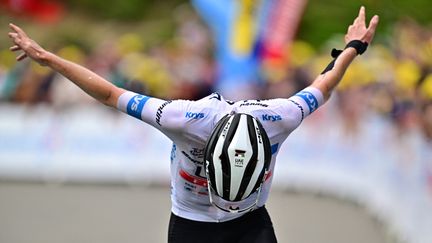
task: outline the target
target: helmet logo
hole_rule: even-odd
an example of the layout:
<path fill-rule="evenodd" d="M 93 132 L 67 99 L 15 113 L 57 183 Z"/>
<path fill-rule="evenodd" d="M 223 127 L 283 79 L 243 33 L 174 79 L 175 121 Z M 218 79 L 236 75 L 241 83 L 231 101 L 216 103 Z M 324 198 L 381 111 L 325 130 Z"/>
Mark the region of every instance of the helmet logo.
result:
<path fill-rule="evenodd" d="M 221 136 L 225 138 L 229 129 L 229 128 L 231 124 L 232 123 L 228 121 L 224 128 L 223 129 L 221 133 Z"/>
<path fill-rule="evenodd" d="M 245 150 L 241 150 L 237 149 L 235 151 L 235 166 L 238 167 L 243 167 L 245 155 L 246 151 Z"/>
<path fill-rule="evenodd" d="M 260 129 L 257 127 L 256 130 L 258 140 L 259 144 L 262 144 L 262 138 Z"/>
<path fill-rule="evenodd" d="M 235 151 L 235 157 L 239 157 L 244 158 L 245 156 L 246 151 L 237 149 Z"/>

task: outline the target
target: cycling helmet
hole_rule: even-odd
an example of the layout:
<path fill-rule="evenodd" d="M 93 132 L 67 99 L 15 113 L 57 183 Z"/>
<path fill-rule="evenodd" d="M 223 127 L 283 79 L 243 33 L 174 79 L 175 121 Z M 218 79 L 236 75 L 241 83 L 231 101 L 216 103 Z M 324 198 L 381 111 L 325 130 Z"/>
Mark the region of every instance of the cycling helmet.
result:
<path fill-rule="evenodd" d="M 271 160 L 271 152 L 269 139 L 261 123 L 251 115 L 240 113 L 224 116 L 216 125 L 207 142 L 205 150 L 205 158 L 206 172 L 210 201 L 213 205 L 222 210 L 228 212 L 243 212 L 251 210 L 255 207 L 258 202 L 262 185 L 266 178 Z"/>

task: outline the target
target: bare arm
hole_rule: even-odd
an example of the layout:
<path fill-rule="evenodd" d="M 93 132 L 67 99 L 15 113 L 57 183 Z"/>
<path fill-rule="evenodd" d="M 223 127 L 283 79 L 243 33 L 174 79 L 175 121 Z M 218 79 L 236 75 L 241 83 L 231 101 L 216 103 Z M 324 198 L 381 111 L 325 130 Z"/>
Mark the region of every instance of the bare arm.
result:
<path fill-rule="evenodd" d="M 30 39 L 24 31 L 16 25 L 10 24 L 11 32 L 9 32 L 9 36 L 12 40 L 14 44 L 10 49 L 12 51 L 23 51 L 17 58 L 18 61 L 21 61 L 28 57 L 42 65 L 47 66 L 66 77 L 88 94 L 102 103 L 109 106 L 116 107 L 118 98 L 125 90 L 117 87 L 97 74 L 86 68 L 75 63 L 66 60 L 52 53 L 45 50 L 37 44 L 34 40 Z"/>
<path fill-rule="evenodd" d="M 356 49 L 351 47 L 344 50 L 337 58 L 332 69 L 324 73 L 319 75 L 313 82 L 311 86 L 316 88 L 320 90 L 323 94 L 326 100 L 330 97 L 331 93 L 341 80 L 347 69 L 351 63 L 357 55 Z M 347 33 L 345 36 L 345 43 L 347 44 L 354 40 L 359 40 L 370 44 L 374 36 L 377 25 L 378 25 L 379 19 L 376 14 L 371 20 L 368 27 L 366 26 L 365 13 L 365 8 L 361 7 L 358 15 L 353 24 L 349 26 Z"/>

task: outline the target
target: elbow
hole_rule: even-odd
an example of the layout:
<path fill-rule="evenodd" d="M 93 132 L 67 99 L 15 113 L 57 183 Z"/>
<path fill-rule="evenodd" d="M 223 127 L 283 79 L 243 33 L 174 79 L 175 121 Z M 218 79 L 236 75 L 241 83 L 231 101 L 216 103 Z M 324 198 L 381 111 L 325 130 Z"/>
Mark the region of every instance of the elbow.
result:
<path fill-rule="evenodd" d="M 318 89 L 323 95 L 324 100 L 328 100 L 335 87 L 335 85 L 331 82 L 329 81 L 328 76 L 324 78 L 320 78 L 314 81 L 311 86 Z"/>
<path fill-rule="evenodd" d="M 332 89 L 331 91 L 329 91 L 325 93 L 323 93 L 323 96 L 324 102 L 328 101 L 332 95 L 333 91 Z"/>
<path fill-rule="evenodd" d="M 113 92 L 110 90 L 105 96 L 100 99 L 100 102 L 105 105 L 107 106 L 111 106 L 115 105 L 113 103 Z"/>
<path fill-rule="evenodd" d="M 124 92 L 123 89 L 118 88 L 114 86 L 110 89 L 109 89 L 107 93 L 102 97 L 98 100 L 104 105 L 116 108 L 118 100 L 121 94 Z"/>

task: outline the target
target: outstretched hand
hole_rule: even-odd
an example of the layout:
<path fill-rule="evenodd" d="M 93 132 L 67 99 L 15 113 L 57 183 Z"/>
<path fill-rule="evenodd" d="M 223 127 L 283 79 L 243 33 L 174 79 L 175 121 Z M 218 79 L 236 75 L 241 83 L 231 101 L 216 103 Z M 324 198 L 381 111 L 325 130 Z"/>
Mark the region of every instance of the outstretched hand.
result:
<path fill-rule="evenodd" d="M 44 60 L 44 54 L 46 51 L 33 40 L 29 38 L 25 32 L 19 27 L 13 24 L 9 24 L 10 29 L 11 27 L 11 32 L 8 33 L 9 38 L 11 38 L 14 45 L 9 49 L 14 52 L 22 51 L 23 52 L 16 57 L 16 61 L 22 61 L 28 57 L 32 59 L 42 65 L 45 65 Z"/>
<path fill-rule="evenodd" d="M 379 17 L 377 15 L 373 16 L 371 20 L 370 21 L 369 26 L 366 25 L 366 18 L 365 7 L 362 6 L 360 9 L 358 16 L 357 16 L 352 25 L 349 26 L 347 33 L 345 36 L 345 42 L 346 44 L 353 40 L 359 40 L 366 43 L 370 44 L 375 34 L 375 31 L 379 21 Z"/>

